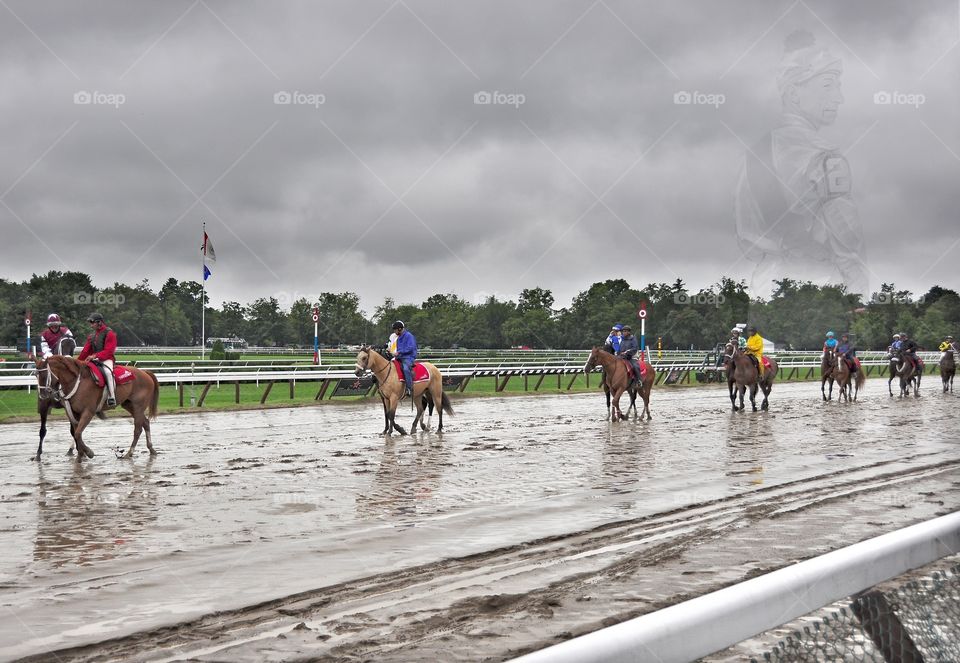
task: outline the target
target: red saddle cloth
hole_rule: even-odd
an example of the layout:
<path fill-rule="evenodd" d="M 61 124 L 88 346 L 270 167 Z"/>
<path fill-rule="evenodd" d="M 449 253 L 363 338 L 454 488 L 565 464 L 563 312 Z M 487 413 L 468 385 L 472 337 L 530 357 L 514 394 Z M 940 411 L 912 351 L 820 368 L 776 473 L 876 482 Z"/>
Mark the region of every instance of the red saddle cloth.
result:
<path fill-rule="evenodd" d="M 413 371 L 413 381 L 418 382 L 429 381 L 430 377 L 428 370 L 424 365 L 415 361 Z M 401 364 L 398 360 L 393 360 L 395 369 L 399 378 L 403 381 L 403 372 Z"/>
<path fill-rule="evenodd" d="M 762 358 L 764 369 L 768 369 L 771 368 L 770 360 L 767 356 L 763 356 Z"/>
<path fill-rule="evenodd" d="M 115 365 L 113 370 L 115 381 L 117 386 L 128 383 L 134 379 L 134 373 L 123 366 L 119 365 Z M 99 368 L 96 364 L 90 363 L 88 365 L 90 369 L 93 380 L 98 387 L 104 387 L 104 379 Z"/>
<path fill-rule="evenodd" d="M 621 359 L 626 365 L 627 372 L 631 379 L 642 379 L 642 377 L 646 375 L 647 368 L 646 366 L 646 362 L 640 361 L 641 374 L 639 378 L 635 375 L 635 371 L 633 366 L 631 362 L 625 359 Z"/>

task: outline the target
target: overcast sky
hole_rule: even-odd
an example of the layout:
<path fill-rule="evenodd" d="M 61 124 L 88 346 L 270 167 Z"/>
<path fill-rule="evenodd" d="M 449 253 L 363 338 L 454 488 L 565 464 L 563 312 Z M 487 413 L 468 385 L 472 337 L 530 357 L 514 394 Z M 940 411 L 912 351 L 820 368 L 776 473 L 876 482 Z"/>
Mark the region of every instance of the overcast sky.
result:
<path fill-rule="evenodd" d="M 623 276 L 635 286 L 682 277 L 694 290 L 723 276 L 750 279 L 753 265 L 741 258 L 734 231 L 733 195 L 738 159 L 775 125 L 781 108 L 774 77 L 787 34 L 805 28 L 843 60 L 843 102 L 836 122 L 821 133 L 845 152 L 852 171 L 853 189 L 866 232 L 867 260 L 874 290 L 882 279 L 918 291 L 936 283 L 956 289 L 960 229 L 957 207 L 960 173 L 960 7 L 957 0 L 731 1 L 638 2 L 634 0 L 442 2 L 438 0 L 303 2 L 99 2 L 4 0 L 0 4 L 0 221 L 3 243 L 0 277 L 19 281 L 51 269 L 87 271 L 98 287 L 148 280 L 157 289 L 167 277 L 200 280 L 201 222 L 205 220 L 218 257 L 208 284 L 213 304 L 273 295 L 287 308 L 292 299 L 325 291 L 357 291 L 368 313 L 386 297 L 416 304 L 435 292 L 453 292 L 475 302 L 490 294 L 515 299 L 522 287 L 552 288 L 559 306 L 594 281 Z M 680 90 L 724 96 L 721 105 L 673 103 Z M 879 91 L 923 95 L 923 104 L 875 104 Z M 474 103 L 477 92 L 496 93 L 493 104 Z"/>

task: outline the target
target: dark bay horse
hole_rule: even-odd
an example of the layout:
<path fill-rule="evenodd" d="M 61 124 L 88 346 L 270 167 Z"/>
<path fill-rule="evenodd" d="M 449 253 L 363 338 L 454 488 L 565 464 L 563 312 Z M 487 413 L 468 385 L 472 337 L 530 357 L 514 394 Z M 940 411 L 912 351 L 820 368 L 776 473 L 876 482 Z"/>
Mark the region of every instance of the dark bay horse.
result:
<path fill-rule="evenodd" d="M 940 372 L 942 383 L 944 393 L 952 392 L 953 382 L 956 370 L 954 350 L 950 349 L 944 353 L 939 363 Z"/>
<path fill-rule="evenodd" d="M 84 457 L 93 458 L 95 453 L 82 441 L 82 433 L 95 415 L 101 410 L 104 397 L 104 389 L 96 384 L 92 376 L 90 367 L 84 362 L 77 361 L 71 357 L 53 356 L 47 360 L 47 366 L 59 384 L 57 392 L 73 425 L 73 436 L 77 452 L 77 461 L 81 462 Z M 151 456 L 156 453 L 152 444 L 150 428 L 150 420 L 156 417 L 159 395 L 159 385 L 155 376 L 150 372 L 130 366 L 128 370 L 135 375 L 131 382 L 116 386 L 116 399 L 119 405 L 130 413 L 134 420 L 134 436 L 131 446 L 123 457 L 130 458 L 137 444 L 142 431 L 146 431 L 146 443 Z"/>
<path fill-rule="evenodd" d="M 862 367 L 855 372 L 855 379 L 847 362 L 844 358 L 838 358 L 837 364 L 835 370 L 835 375 L 837 383 L 840 389 L 840 397 L 844 398 L 847 403 L 851 400 L 850 394 L 851 388 L 853 392 L 853 397 L 852 399 L 855 403 L 860 388 L 864 387 L 865 381 L 865 376 Z"/>
<path fill-rule="evenodd" d="M 631 384 L 630 374 L 626 365 L 626 361 L 598 347 L 593 347 L 590 355 L 584 367 L 584 372 L 588 373 L 598 365 L 602 367 L 604 376 L 602 384 L 606 395 L 608 421 L 612 415 L 614 421 L 627 419 L 631 408 L 637 417 L 636 396 L 640 395 L 644 403 L 644 410 L 638 415 L 641 420 L 646 414 L 647 420 L 651 420 L 652 416 L 649 409 L 649 403 L 650 395 L 655 378 L 655 372 L 650 362 L 644 361 L 645 374 L 639 383 L 635 382 Z M 620 398 L 624 392 L 629 392 L 631 402 L 626 415 L 621 411 L 619 405 Z"/>
<path fill-rule="evenodd" d="M 893 397 L 892 386 L 892 382 L 898 375 L 900 364 L 899 351 L 891 351 L 887 354 L 887 359 L 889 364 L 888 369 L 889 373 L 888 386 L 889 395 Z"/>
<path fill-rule="evenodd" d="M 832 400 L 832 390 L 834 386 L 835 378 L 834 371 L 837 366 L 837 361 L 834 349 L 826 349 L 821 364 L 821 392 L 824 401 Z M 829 381 L 829 396 L 825 391 L 825 385 Z"/>
<path fill-rule="evenodd" d="M 42 454 L 42 447 L 47 431 L 46 424 L 50 409 L 55 408 L 63 409 L 63 405 L 56 393 L 58 384 L 51 371 L 47 369 L 47 361 L 34 355 L 34 359 L 38 385 L 38 412 L 41 420 L 40 425 L 38 451 L 31 461 L 39 461 Z M 76 348 L 76 341 L 71 337 L 62 337 L 53 350 L 54 355 L 72 356 Z M 72 455 L 74 446 L 71 440 L 71 445 L 66 455 Z M 70 421 L 71 439 L 74 431 L 74 425 Z"/>
<path fill-rule="evenodd" d="M 360 377 L 369 370 L 373 372 L 384 404 L 386 424 L 383 434 L 390 434 L 394 429 L 402 435 L 407 435 L 405 430 L 395 422 L 396 410 L 399 402 L 405 393 L 405 384 L 402 375 L 398 375 L 393 361 L 388 360 L 369 346 L 363 346 L 356 356 L 356 375 Z M 450 400 L 444 391 L 441 372 L 430 362 L 418 362 L 427 368 L 429 375 L 429 381 L 413 383 L 413 399 L 416 404 L 417 412 L 411 430 L 415 430 L 418 422 L 422 430 L 427 430 L 427 425 L 423 420 L 425 395 L 432 399 L 433 405 L 439 414 L 439 422 L 437 432 L 443 432 L 443 413 L 454 414 Z"/>
<path fill-rule="evenodd" d="M 733 411 L 741 411 L 745 410 L 744 399 L 745 392 L 749 387 L 750 393 L 750 399 L 753 411 L 757 411 L 755 400 L 758 389 L 763 391 L 764 398 L 760 407 L 764 410 L 768 409 L 768 398 L 778 370 L 775 360 L 769 358 L 770 366 L 764 372 L 763 380 L 759 379 L 759 371 L 753 360 L 737 346 L 729 343 L 725 346 L 724 362 L 728 375 L 728 385 Z M 740 402 L 739 409 L 735 401 L 738 393 Z M 734 389 L 734 382 L 736 387 L 736 393 Z"/>
<path fill-rule="evenodd" d="M 913 386 L 913 392 L 915 397 L 919 397 L 919 390 L 922 377 L 922 365 L 915 365 L 904 357 L 902 353 L 898 353 L 898 363 L 897 374 L 900 378 L 900 397 L 909 395 L 911 383 Z M 918 363 L 920 358 L 917 358 Z"/>

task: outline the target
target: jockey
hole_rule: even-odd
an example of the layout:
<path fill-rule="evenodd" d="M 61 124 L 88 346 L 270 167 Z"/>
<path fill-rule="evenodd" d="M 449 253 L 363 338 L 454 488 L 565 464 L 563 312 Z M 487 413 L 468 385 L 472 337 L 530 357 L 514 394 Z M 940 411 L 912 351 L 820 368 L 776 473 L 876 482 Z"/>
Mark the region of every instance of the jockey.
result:
<path fill-rule="evenodd" d="M 948 352 L 957 352 L 957 349 L 954 343 L 954 339 L 952 335 L 948 335 L 940 345 L 939 350 L 941 353 L 941 360 L 946 357 Z"/>
<path fill-rule="evenodd" d="M 857 367 L 856 360 L 856 349 L 854 344 L 849 339 L 849 335 L 845 333 L 841 335 L 841 341 L 836 348 L 837 354 L 845 359 L 852 372 L 856 373 Z"/>
<path fill-rule="evenodd" d="M 909 338 L 907 333 L 901 333 L 901 344 L 900 348 L 902 355 L 908 359 L 914 367 L 915 369 L 919 370 L 918 358 L 916 357 L 915 353 L 918 348 L 918 346 L 916 342 Z"/>
<path fill-rule="evenodd" d="M 117 341 L 116 333 L 106 325 L 103 316 L 99 313 L 92 313 L 87 319 L 93 331 L 88 337 L 81 353 L 78 357 L 78 361 L 83 361 L 90 357 L 90 362 L 96 364 L 100 367 L 105 380 L 108 394 L 106 405 L 111 407 L 116 405 L 115 386 L 113 371 Z"/>
<path fill-rule="evenodd" d="M 392 328 L 397 335 L 396 346 L 396 358 L 400 361 L 403 372 L 403 377 L 406 387 L 406 396 L 412 396 L 413 390 L 413 368 L 417 353 L 417 344 L 414 335 L 407 330 L 403 322 L 399 320 L 393 323 Z"/>
<path fill-rule="evenodd" d="M 746 348 L 746 339 L 742 337 L 741 331 L 739 327 L 734 327 L 731 331 L 731 336 L 729 342 L 742 351 Z"/>
<path fill-rule="evenodd" d="M 55 313 L 51 313 L 47 319 L 47 329 L 42 332 L 41 337 L 41 355 L 43 359 L 47 359 L 59 350 L 59 343 L 64 338 L 73 338 L 72 332 L 63 324 L 59 315 Z"/>
<path fill-rule="evenodd" d="M 757 363 L 760 379 L 763 379 L 764 371 L 762 351 L 763 353 L 763 339 L 758 333 L 756 328 L 752 326 L 747 328 L 746 353 L 754 358 Z"/>
<path fill-rule="evenodd" d="M 892 355 L 894 353 L 900 351 L 902 342 L 901 339 L 901 334 L 894 334 L 892 338 L 892 342 L 888 349 L 888 353 Z"/>
<path fill-rule="evenodd" d="M 621 333 L 623 329 L 623 325 L 618 323 L 613 326 L 604 344 L 603 349 L 612 354 L 618 354 L 622 341 Z"/>
<path fill-rule="evenodd" d="M 823 353 L 821 357 L 821 361 L 826 358 L 826 353 L 830 350 L 836 350 L 838 343 L 836 339 L 833 331 L 828 331 L 826 334 L 826 339 L 823 346 Z"/>
<path fill-rule="evenodd" d="M 624 325 L 622 328 L 623 337 L 619 345 L 618 356 L 628 360 L 635 370 L 636 381 L 640 382 L 641 370 L 636 354 L 639 352 L 639 344 L 637 339 L 632 333 L 632 328 L 628 325 Z"/>
<path fill-rule="evenodd" d="M 386 351 L 389 357 L 395 357 L 397 353 L 397 340 L 398 336 L 396 332 L 392 332 L 389 337 L 388 341 L 386 345 Z"/>

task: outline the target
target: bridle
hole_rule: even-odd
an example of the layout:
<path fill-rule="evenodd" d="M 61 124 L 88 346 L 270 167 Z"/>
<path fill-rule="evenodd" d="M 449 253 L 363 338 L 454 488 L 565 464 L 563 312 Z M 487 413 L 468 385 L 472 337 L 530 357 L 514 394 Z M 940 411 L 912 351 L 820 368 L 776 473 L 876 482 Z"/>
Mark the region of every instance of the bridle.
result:
<path fill-rule="evenodd" d="M 393 365 L 393 360 L 386 359 L 387 366 L 386 373 L 382 379 L 377 375 L 375 370 L 374 370 L 369 367 L 371 354 L 375 351 L 371 348 L 360 351 L 366 355 L 366 360 L 362 366 L 358 357 L 358 359 L 355 365 L 356 369 L 356 375 L 361 378 L 364 373 L 369 371 L 374 373 L 377 378 L 378 382 L 383 383 L 388 378 Z"/>

